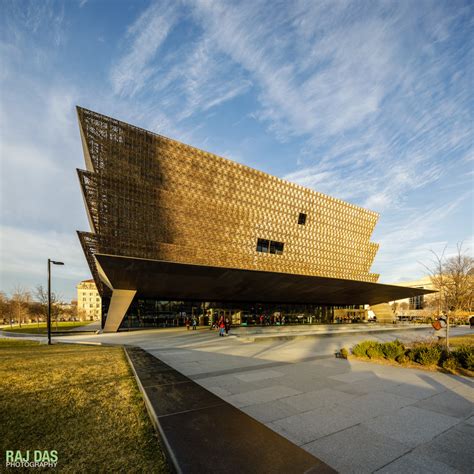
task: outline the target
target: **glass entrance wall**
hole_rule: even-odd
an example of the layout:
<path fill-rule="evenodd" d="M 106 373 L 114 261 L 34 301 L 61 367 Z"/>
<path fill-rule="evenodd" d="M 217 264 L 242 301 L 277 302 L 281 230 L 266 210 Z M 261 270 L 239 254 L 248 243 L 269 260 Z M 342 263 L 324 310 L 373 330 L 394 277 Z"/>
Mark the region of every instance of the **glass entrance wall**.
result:
<path fill-rule="evenodd" d="M 120 327 L 123 330 L 135 328 L 158 327 L 177 327 L 186 325 L 186 320 L 190 321 L 195 318 L 199 326 L 212 326 L 222 317 L 229 320 L 233 326 L 272 326 L 318 324 L 328 324 L 335 323 L 334 306 L 254 303 L 205 302 L 197 301 L 170 301 L 135 297 Z M 359 307 L 351 306 L 346 309 L 358 309 Z"/>

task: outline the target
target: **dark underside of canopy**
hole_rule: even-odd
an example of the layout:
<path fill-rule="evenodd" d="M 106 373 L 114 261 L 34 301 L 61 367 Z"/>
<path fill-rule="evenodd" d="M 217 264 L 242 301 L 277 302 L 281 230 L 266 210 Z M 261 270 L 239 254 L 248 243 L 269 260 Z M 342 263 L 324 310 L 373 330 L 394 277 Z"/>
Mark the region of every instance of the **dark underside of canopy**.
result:
<path fill-rule="evenodd" d="M 350 280 L 272 272 L 258 271 L 195 265 L 109 255 L 95 254 L 97 261 L 113 289 L 123 289 L 136 290 L 139 296 L 168 300 L 179 300 L 237 302 L 285 303 L 296 304 L 347 305 L 377 304 L 433 292 L 429 290 Z"/>

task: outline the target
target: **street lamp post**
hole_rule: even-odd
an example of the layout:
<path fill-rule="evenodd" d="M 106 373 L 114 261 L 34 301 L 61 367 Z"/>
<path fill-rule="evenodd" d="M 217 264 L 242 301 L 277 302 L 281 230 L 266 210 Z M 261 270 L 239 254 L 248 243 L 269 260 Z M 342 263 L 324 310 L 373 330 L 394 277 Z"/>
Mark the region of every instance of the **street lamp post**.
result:
<path fill-rule="evenodd" d="M 48 259 L 48 308 L 47 323 L 48 345 L 51 345 L 51 264 L 58 265 L 64 265 L 64 263 L 63 262 L 55 261 Z"/>

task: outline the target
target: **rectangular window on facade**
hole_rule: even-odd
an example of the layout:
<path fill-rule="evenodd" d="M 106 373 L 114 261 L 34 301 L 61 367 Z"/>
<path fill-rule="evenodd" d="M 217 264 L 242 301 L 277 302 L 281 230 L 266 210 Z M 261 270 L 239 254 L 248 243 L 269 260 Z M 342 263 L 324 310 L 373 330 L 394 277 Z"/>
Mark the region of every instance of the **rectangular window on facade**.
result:
<path fill-rule="evenodd" d="M 269 249 L 269 247 L 270 241 L 265 239 L 258 239 L 257 244 L 257 251 L 267 253 Z"/>
<path fill-rule="evenodd" d="M 280 242 L 271 242 L 271 245 L 270 252 L 275 254 L 280 255 L 284 252 L 283 251 L 284 244 Z M 272 252 L 272 247 L 273 245 L 274 252 Z"/>
<path fill-rule="evenodd" d="M 299 214 L 298 223 L 300 225 L 305 225 L 306 221 L 306 219 L 307 215 L 305 213 L 301 213 Z"/>
<path fill-rule="evenodd" d="M 282 254 L 283 250 L 284 244 L 280 242 L 271 241 L 264 239 L 258 239 L 257 244 L 257 251 L 265 253 L 278 254 Z"/>

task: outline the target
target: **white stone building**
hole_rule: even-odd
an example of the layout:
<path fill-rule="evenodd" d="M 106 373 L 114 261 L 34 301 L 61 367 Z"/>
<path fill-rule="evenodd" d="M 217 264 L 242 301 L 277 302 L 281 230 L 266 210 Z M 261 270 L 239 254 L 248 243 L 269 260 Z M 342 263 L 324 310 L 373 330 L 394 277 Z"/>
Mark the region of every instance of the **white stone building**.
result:
<path fill-rule="evenodd" d="M 84 314 L 87 320 L 101 320 L 101 299 L 93 279 L 81 281 L 77 286 L 77 298 L 78 314 Z"/>

